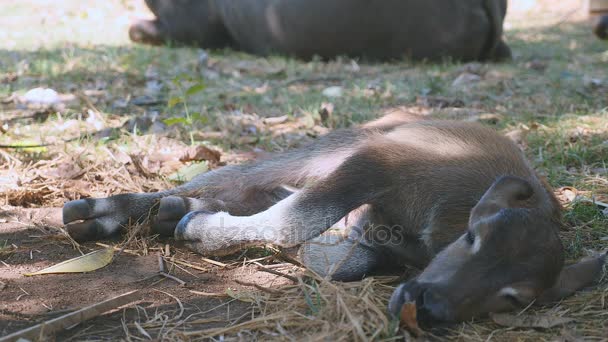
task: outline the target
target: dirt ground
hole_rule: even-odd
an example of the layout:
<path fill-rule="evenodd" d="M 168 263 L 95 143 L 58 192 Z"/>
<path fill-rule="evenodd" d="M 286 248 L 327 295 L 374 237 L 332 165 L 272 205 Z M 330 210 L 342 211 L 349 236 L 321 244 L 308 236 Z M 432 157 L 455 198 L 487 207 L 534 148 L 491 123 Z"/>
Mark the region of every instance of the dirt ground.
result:
<path fill-rule="evenodd" d="M 572 202 L 572 193 L 608 202 L 608 111 L 608 45 L 592 37 L 582 1 L 512 1 L 506 24 L 506 38 L 514 51 L 514 62 L 504 64 L 403 62 L 372 64 L 341 58 L 327 62 L 304 62 L 281 57 L 259 58 L 232 51 L 210 51 L 205 66 L 200 61 L 203 55 L 199 49 L 140 47 L 129 42 L 126 35 L 129 19 L 149 15 L 142 3 L 121 1 L 60 1 L 30 0 L 0 3 L 0 20 L 6 29 L 0 36 L 0 144 L 13 146 L 0 149 L 0 337 L 132 290 L 141 290 L 138 301 L 62 332 L 56 340 L 263 340 L 397 340 L 412 337 L 390 325 L 385 316 L 386 302 L 396 282 L 392 277 L 340 285 L 319 280 L 304 284 L 297 276 L 304 272 L 271 247 L 255 248 L 227 258 L 207 259 L 192 253 L 173 240 L 135 235 L 77 245 L 66 236 L 61 219 L 61 205 L 70 200 L 131 192 L 155 191 L 176 185 L 189 166 L 202 171 L 299 146 L 335 128 L 348 127 L 396 108 L 432 117 L 478 121 L 516 137 L 531 161 L 557 192 L 565 206 L 567 227 L 561 234 L 569 260 L 585 256 L 587 251 L 608 249 L 608 218 L 601 210 Z M 525 313 L 574 318 L 574 322 L 546 329 L 499 326 L 488 319 L 463 323 L 444 331 L 432 332 L 422 339 L 495 340 L 608 341 L 608 282 L 605 278 L 598 286 L 550 308 L 530 309 Z M 117 250 L 110 265 L 91 273 L 31 276 L 23 275 L 109 245 Z M 56 89 L 62 100 L 58 106 L 30 106 L 19 100 L 35 86 Z M 220 152 L 220 160 L 181 158 L 199 144 Z M 462 74 L 477 75 L 474 83 L 455 86 L 455 80 Z M 324 91 L 338 87 L 343 95 L 329 98 Z M 175 278 L 159 276 L 161 257 L 166 271 Z M 268 268 L 288 276 L 269 274 Z"/>
<path fill-rule="evenodd" d="M 19 246 L 8 255 L 3 253 L 2 286 L 2 301 L 0 311 L 0 328 L 3 335 L 22 329 L 34 324 L 133 290 L 141 289 L 140 299 L 133 303 L 144 310 L 167 311 L 169 316 L 173 316 L 177 308 L 175 297 L 183 303 L 186 310 L 183 315 L 196 315 L 196 319 L 211 319 L 209 327 L 238 322 L 253 314 L 250 305 L 226 295 L 227 287 L 237 292 L 251 290 L 235 281 L 251 283 L 270 288 L 284 285 L 288 279 L 260 271 L 247 257 L 239 261 L 229 260 L 225 266 L 201 262 L 200 258 L 182 248 L 176 249 L 172 240 L 157 244 L 158 248 L 149 248 L 147 256 L 128 250 L 114 257 L 110 265 L 97 271 L 83 274 L 70 274 L 24 277 L 23 275 L 80 255 L 68 240 L 59 236 L 52 227 L 61 225 L 61 208 L 28 209 L 4 207 L 0 214 L 2 221 L 0 239 Z M 76 337 L 83 329 L 87 331 L 87 338 L 115 336 L 116 320 L 120 321 L 123 313 L 119 312 L 90 322 L 58 336 L 58 340 Z M 174 276 L 186 284 L 180 284 L 174 280 L 157 276 L 159 269 L 159 248 L 164 252 L 168 249 L 174 253 L 173 258 L 183 262 L 194 263 L 200 270 L 171 263 L 171 255 L 166 257 L 166 266 Z M 83 244 L 82 249 L 100 249 L 95 243 Z M 286 272 L 294 268 L 288 265 L 276 269 Z"/>

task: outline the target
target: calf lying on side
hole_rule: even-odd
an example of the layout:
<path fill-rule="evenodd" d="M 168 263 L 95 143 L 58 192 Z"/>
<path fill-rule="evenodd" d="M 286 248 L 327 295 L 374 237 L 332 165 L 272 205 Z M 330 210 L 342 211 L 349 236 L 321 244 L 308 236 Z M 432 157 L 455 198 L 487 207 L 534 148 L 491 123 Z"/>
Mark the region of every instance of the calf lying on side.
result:
<path fill-rule="evenodd" d="M 421 323 L 464 320 L 491 312 L 503 311 L 526 305 L 536 299 L 540 302 L 556 300 L 592 283 L 601 272 L 605 256 L 589 259 L 567 267 L 563 266 L 564 253 L 558 234 L 560 223 L 560 206 L 548 186 L 541 181 L 518 148 L 509 140 L 490 129 L 474 123 L 442 121 L 416 121 L 394 114 L 354 129 L 334 131 L 306 147 L 252 163 L 228 166 L 202 174 L 182 186 L 162 192 L 142 194 L 124 194 L 101 199 L 82 199 L 66 203 L 63 213 L 68 232 L 77 240 L 96 239 L 114 234 L 130 220 L 142 221 L 152 212 L 152 230 L 186 241 L 192 249 L 207 255 L 228 254 L 248 246 L 269 243 L 283 247 L 301 246 L 299 255 L 303 263 L 319 274 L 347 282 L 408 264 L 425 269 L 420 275 L 396 288 L 388 309 L 395 315 L 405 301 L 415 301 Z M 323 233 L 343 218 L 351 228 L 347 238 Z"/>

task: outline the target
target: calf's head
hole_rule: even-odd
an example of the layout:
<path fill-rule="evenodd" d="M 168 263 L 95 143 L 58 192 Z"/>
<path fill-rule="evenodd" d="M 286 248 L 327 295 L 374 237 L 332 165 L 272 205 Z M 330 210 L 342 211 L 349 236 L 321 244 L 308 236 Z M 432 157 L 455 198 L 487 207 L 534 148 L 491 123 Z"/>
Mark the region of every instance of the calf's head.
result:
<path fill-rule="evenodd" d="M 578 284 L 593 279 L 601 272 L 603 259 L 582 267 L 572 267 L 562 270 L 564 255 L 558 232 L 559 222 L 546 194 L 538 194 L 527 180 L 506 175 L 497 180 L 486 192 L 471 212 L 467 231 L 438 254 L 418 277 L 399 286 L 395 291 L 389 303 L 389 311 L 397 318 L 404 302 L 416 302 L 418 320 L 423 326 L 435 323 L 461 321 L 493 312 L 506 311 L 526 305 L 538 298 L 549 301 L 568 294 L 584 284 Z M 575 272 L 578 279 L 570 279 Z"/>

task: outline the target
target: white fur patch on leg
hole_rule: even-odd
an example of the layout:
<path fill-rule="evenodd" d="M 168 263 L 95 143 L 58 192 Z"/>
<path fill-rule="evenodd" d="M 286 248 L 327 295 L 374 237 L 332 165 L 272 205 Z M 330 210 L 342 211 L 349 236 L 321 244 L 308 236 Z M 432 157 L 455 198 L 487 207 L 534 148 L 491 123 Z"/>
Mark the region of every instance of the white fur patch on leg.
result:
<path fill-rule="evenodd" d="M 291 246 L 301 243 L 304 233 L 300 236 L 299 232 L 292 219 L 288 217 L 296 197 L 295 193 L 279 202 L 265 211 L 251 216 L 233 216 L 226 212 L 220 212 L 213 214 L 193 213 L 185 217 L 187 221 L 183 234 L 183 239 L 196 243 L 196 248 L 200 253 L 217 255 L 226 254 L 247 246 L 270 243 L 282 246 Z"/>

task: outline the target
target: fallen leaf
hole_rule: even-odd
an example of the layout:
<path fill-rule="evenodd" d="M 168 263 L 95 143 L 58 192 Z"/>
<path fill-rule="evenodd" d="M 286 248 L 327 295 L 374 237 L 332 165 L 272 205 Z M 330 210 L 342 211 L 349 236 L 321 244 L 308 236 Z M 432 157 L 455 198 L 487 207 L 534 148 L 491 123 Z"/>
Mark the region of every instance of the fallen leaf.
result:
<path fill-rule="evenodd" d="M 470 85 L 477 82 L 481 81 L 481 77 L 478 75 L 472 73 L 466 72 L 465 72 L 461 74 L 453 81 L 452 86 L 458 88 L 465 88 Z"/>
<path fill-rule="evenodd" d="M 49 170 L 46 175 L 53 178 L 57 178 L 67 180 L 79 178 L 80 176 L 84 175 L 86 171 L 81 168 L 76 164 L 72 162 L 73 163 L 63 163 L 59 164 L 56 168 Z"/>
<path fill-rule="evenodd" d="M 418 325 L 417 319 L 416 304 L 415 302 L 404 303 L 401 309 L 400 316 L 400 326 L 416 336 L 419 336 L 423 334 L 423 332 Z"/>
<path fill-rule="evenodd" d="M 150 171 L 147 165 L 147 160 L 143 157 L 139 155 L 130 155 L 130 157 L 136 170 L 142 175 L 147 178 L 152 178 L 156 175 L 154 173 Z"/>
<path fill-rule="evenodd" d="M 287 115 L 284 115 L 276 117 L 272 117 L 264 118 L 263 120 L 264 124 L 271 125 L 276 125 L 284 123 L 288 121 L 289 117 Z"/>
<path fill-rule="evenodd" d="M 322 91 L 322 95 L 323 95 L 330 98 L 341 97 L 343 94 L 343 88 L 339 86 L 331 86 L 326 88 Z"/>
<path fill-rule="evenodd" d="M 563 187 L 559 189 L 558 188 L 558 193 L 563 196 L 563 198 L 569 202 L 573 202 L 576 198 L 578 195 L 578 191 L 576 188 L 572 187 Z"/>
<path fill-rule="evenodd" d="M 48 88 L 35 88 L 28 91 L 21 97 L 21 101 L 30 104 L 34 104 L 51 105 L 56 104 L 60 102 L 59 94 L 55 90 Z"/>
<path fill-rule="evenodd" d="M 208 166 L 206 162 L 199 163 L 195 163 L 183 167 L 179 170 L 173 174 L 168 177 L 169 180 L 179 182 L 185 182 L 189 181 L 197 175 L 208 171 Z"/>
<path fill-rule="evenodd" d="M 186 154 L 182 156 L 179 160 L 182 162 L 197 161 L 208 161 L 213 164 L 219 163 L 222 154 L 218 151 L 210 148 L 204 145 L 198 145 L 189 149 Z"/>
<path fill-rule="evenodd" d="M 36 272 L 23 274 L 26 276 L 30 276 L 46 274 L 69 273 L 77 273 L 88 272 L 96 270 L 106 266 L 111 262 L 114 254 L 114 248 L 107 248 L 94 251 L 85 255 L 70 259 L 49 267 Z"/>
<path fill-rule="evenodd" d="M 524 328 L 542 328 L 546 329 L 574 321 L 574 318 L 545 315 L 516 315 L 504 313 L 494 313 L 489 315 L 495 323 L 502 326 Z"/>

